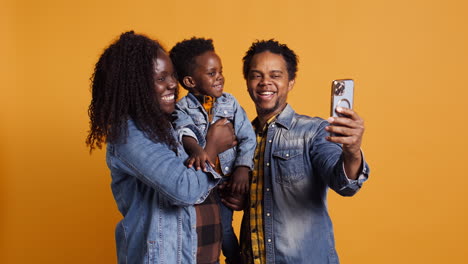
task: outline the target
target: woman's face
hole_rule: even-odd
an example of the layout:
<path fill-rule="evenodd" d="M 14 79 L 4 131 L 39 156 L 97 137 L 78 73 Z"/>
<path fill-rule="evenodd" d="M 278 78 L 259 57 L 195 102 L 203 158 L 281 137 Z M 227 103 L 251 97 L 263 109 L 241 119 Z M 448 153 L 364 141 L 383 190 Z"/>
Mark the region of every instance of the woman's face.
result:
<path fill-rule="evenodd" d="M 155 85 L 156 99 L 159 103 L 160 107 L 163 112 L 167 114 L 171 114 L 174 110 L 175 106 L 177 84 L 177 80 L 175 71 L 171 61 L 168 55 L 162 50 L 158 48 L 156 59 L 154 65 L 154 75 Z"/>

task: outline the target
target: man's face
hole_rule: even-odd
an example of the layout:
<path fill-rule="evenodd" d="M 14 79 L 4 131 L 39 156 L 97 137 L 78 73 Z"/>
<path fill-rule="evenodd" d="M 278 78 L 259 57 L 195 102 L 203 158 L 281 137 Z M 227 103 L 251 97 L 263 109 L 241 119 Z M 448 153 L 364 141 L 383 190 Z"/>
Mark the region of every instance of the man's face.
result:
<path fill-rule="evenodd" d="M 258 116 L 267 119 L 281 112 L 287 104 L 287 96 L 289 91 L 293 88 L 295 80 L 289 80 L 289 78 L 286 63 L 282 55 L 264 51 L 253 56 L 247 76 L 247 85 L 250 96 L 255 103 Z"/>

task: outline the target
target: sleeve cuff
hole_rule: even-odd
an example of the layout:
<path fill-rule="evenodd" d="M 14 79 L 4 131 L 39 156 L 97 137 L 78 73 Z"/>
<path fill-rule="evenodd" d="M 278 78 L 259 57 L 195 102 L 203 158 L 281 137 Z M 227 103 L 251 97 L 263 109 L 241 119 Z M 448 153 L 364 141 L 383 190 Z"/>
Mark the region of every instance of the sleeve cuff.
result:
<path fill-rule="evenodd" d="M 182 142 L 182 137 L 184 136 L 188 136 L 194 138 L 197 142 L 197 143 L 199 142 L 197 137 L 196 135 L 191 129 L 187 128 L 181 128 L 176 132 L 178 132 L 179 142 Z"/>
<path fill-rule="evenodd" d="M 363 163 L 362 169 L 357 179 L 354 180 L 349 178 L 346 174 L 346 172 L 344 166 L 344 161 L 342 162 L 342 166 L 343 172 L 345 176 L 347 181 L 348 181 L 348 185 L 342 188 L 343 189 L 344 189 L 351 185 L 356 185 L 359 187 L 361 187 L 364 182 L 368 179 L 369 171 L 369 167 L 364 157 L 363 151 L 361 150 L 362 161 Z"/>
<path fill-rule="evenodd" d="M 212 166 L 208 164 L 207 169 L 209 171 L 205 173 L 209 175 L 213 176 L 214 182 L 212 186 L 209 191 L 208 191 L 201 197 L 194 203 L 196 204 L 200 204 L 205 201 L 205 200 L 208 196 L 212 190 L 212 189 L 218 185 L 222 178 L 222 176 L 217 173 L 214 168 L 210 167 Z"/>
<path fill-rule="evenodd" d="M 235 167 L 243 166 L 247 167 L 251 170 L 253 170 L 253 157 L 246 157 L 238 156 L 235 162 L 234 168 Z"/>

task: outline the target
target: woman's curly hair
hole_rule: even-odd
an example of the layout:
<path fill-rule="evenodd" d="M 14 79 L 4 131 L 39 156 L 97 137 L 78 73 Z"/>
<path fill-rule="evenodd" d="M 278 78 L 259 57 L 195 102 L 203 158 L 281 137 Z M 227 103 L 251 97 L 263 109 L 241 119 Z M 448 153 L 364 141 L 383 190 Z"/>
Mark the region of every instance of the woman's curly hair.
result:
<path fill-rule="evenodd" d="M 150 139 L 155 142 L 163 142 L 173 149 L 177 144 L 173 136 L 171 128 L 170 117 L 161 110 L 158 102 L 155 98 L 154 79 L 154 65 L 158 49 L 164 50 L 159 43 L 145 36 L 130 31 L 121 34 L 119 39 L 109 46 L 103 53 L 96 64 L 91 80 L 92 100 L 88 110 L 90 121 L 90 130 L 85 143 L 90 148 L 90 152 L 96 148 L 102 148 L 102 143 L 125 143 L 128 132 L 127 121 L 131 119 L 140 130 Z"/>

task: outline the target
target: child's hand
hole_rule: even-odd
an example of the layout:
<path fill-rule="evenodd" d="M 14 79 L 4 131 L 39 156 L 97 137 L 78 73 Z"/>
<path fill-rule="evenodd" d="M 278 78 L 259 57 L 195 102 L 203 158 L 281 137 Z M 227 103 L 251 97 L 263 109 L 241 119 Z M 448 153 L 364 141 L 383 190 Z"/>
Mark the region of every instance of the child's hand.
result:
<path fill-rule="evenodd" d="M 206 172 L 207 170 L 206 165 L 207 161 L 213 168 L 214 166 L 210 161 L 208 154 L 205 152 L 203 148 L 200 147 L 195 149 L 187 160 L 186 164 L 190 169 L 193 165 L 197 171 L 201 169 Z"/>
<path fill-rule="evenodd" d="M 207 162 L 213 167 L 214 167 L 213 163 L 209 160 L 209 158 L 207 154 L 194 138 L 188 136 L 184 136 L 182 139 L 183 145 L 186 151 L 190 156 L 186 161 L 186 165 L 190 168 L 194 165 L 197 170 L 203 169 L 202 170 L 206 172 L 207 171 L 206 166 L 206 162 Z"/>
<path fill-rule="evenodd" d="M 229 190 L 228 189 L 227 183 L 226 182 L 219 185 L 218 186 L 218 192 L 220 196 L 222 202 L 228 207 L 234 210 L 239 211 L 244 210 L 246 206 L 246 202 L 248 199 L 247 195 L 234 194 Z"/>
<path fill-rule="evenodd" d="M 229 189 L 231 190 L 231 193 L 243 195 L 244 194 L 249 191 L 249 168 L 242 166 L 238 166 L 234 171 L 231 176 L 231 179 L 228 185 L 229 185 Z"/>

